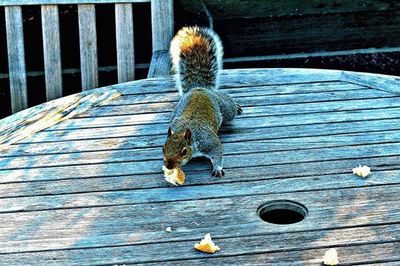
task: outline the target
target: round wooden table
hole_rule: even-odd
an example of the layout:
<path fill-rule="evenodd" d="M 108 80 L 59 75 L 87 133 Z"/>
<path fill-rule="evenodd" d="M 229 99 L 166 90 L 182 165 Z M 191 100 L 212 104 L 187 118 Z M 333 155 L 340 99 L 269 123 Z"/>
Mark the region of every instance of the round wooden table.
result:
<path fill-rule="evenodd" d="M 305 69 L 238 69 L 224 71 L 221 78 L 221 90 L 228 92 L 243 106 L 244 113 L 222 128 L 220 134 L 224 147 L 224 165 L 227 175 L 220 179 L 211 177 L 211 164 L 206 160 L 196 159 L 183 168 L 187 176 L 186 185 L 174 187 L 164 181 L 162 170 L 162 145 L 166 138 L 169 114 L 179 97 L 171 77 L 141 80 L 88 91 L 31 108 L 0 121 L 0 265 L 26 264 L 47 265 L 74 264 L 78 265 L 150 263 L 154 265 L 201 264 L 319 265 L 325 252 L 332 247 L 336 248 L 341 263 L 396 265 L 400 262 L 400 79 L 396 77 L 340 71 Z M 279 200 L 293 201 L 303 206 L 305 218 L 297 223 L 279 224 L 265 222 L 259 216 L 262 204 Z M 192 247 L 208 232 L 221 250 L 214 254 L 199 253 Z M 360 164 L 371 166 L 372 174 L 365 179 L 352 174 L 352 168 Z M 285 217 L 278 216 L 278 221 L 288 222 Z"/>

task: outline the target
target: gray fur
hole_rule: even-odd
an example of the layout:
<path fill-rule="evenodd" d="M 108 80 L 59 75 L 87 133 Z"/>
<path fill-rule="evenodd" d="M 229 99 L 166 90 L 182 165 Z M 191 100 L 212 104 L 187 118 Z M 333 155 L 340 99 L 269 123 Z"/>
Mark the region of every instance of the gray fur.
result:
<path fill-rule="evenodd" d="M 192 157 L 197 157 L 204 156 L 210 159 L 213 165 L 213 170 L 220 173 L 223 168 L 223 147 L 219 139 L 217 134 L 210 124 L 185 119 L 182 115 L 194 91 L 201 90 L 205 92 L 213 102 L 214 112 L 218 122 L 218 130 L 224 121 L 230 121 L 235 117 L 237 110 L 237 106 L 230 96 L 219 91 L 214 91 L 200 88 L 196 88 L 183 95 L 172 112 L 171 122 L 170 126 L 173 132 L 182 132 L 189 128 L 192 133 L 192 143 L 191 147 L 193 152 Z"/>
<path fill-rule="evenodd" d="M 177 73 L 177 77 L 176 81 L 181 97 L 171 114 L 170 127 L 173 132 L 185 132 L 186 129 L 190 129 L 192 136 L 192 156 L 182 164 L 187 163 L 193 157 L 204 156 L 210 159 L 213 165 L 213 175 L 221 176 L 224 174 L 223 167 L 223 148 L 221 143 L 217 134 L 220 127 L 223 122 L 233 120 L 237 113 L 239 107 L 229 95 L 223 92 L 217 90 L 220 72 L 222 68 L 222 46 L 219 37 L 210 29 L 194 27 L 182 28 L 171 43 L 171 54 L 174 67 Z M 212 110 L 217 122 L 217 129 L 213 128 L 212 123 L 207 123 L 202 120 L 197 121 L 193 120 L 189 120 L 183 116 L 186 108 L 194 92 L 199 90 L 206 94 L 212 103 Z M 211 54 L 202 56 L 209 56 L 206 66 L 198 66 L 193 63 L 199 62 L 198 58 L 183 57 L 181 52 L 179 51 L 182 38 L 190 38 L 194 34 L 201 34 L 210 40 Z M 208 74 L 205 76 L 204 71 Z M 189 54 L 196 54 L 195 52 Z"/>

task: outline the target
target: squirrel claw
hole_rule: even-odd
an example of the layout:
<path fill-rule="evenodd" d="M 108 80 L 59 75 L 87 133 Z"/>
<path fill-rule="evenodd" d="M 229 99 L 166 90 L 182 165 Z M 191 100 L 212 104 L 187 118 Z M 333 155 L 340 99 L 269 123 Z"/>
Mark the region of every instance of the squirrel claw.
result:
<path fill-rule="evenodd" d="M 212 176 L 218 177 L 222 178 L 221 177 L 225 175 L 225 174 L 224 170 L 220 169 L 222 170 L 213 170 L 212 172 Z"/>
<path fill-rule="evenodd" d="M 242 107 L 238 104 L 237 105 L 237 114 L 242 114 L 243 112 L 243 111 Z"/>

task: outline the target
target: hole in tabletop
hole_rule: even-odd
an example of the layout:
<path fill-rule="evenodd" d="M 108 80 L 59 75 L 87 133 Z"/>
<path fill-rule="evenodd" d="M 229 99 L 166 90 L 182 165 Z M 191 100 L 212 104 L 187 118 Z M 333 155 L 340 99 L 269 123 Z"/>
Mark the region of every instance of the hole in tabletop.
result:
<path fill-rule="evenodd" d="M 258 207 L 257 213 L 262 220 L 269 223 L 278 224 L 292 224 L 297 223 L 303 220 L 307 216 L 308 212 L 307 208 L 303 205 L 299 203 L 293 201 L 287 200 L 277 200 L 271 201 L 265 203 Z"/>

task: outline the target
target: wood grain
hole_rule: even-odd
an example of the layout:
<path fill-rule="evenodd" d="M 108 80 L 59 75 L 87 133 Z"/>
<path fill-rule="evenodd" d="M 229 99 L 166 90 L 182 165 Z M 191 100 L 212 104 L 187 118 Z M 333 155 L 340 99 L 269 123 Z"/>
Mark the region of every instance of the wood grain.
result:
<path fill-rule="evenodd" d="M 215 255 L 239 255 L 258 253 L 265 250 L 280 252 L 298 249 L 301 242 L 301 249 L 335 246 L 341 247 L 352 244 L 385 243 L 396 241 L 400 228 L 396 222 L 399 216 L 398 201 L 389 194 L 398 192 L 398 187 L 387 186 L 387 191 L 368 188 L 340 189 L 336 190 L 288 193 L 279 195 L 247 196 L 217 199 L 219 204 L 215 204 L 215 199 L 193 200 L 178 202 L 166 202 L 162 204 L 148 203 L 140 205 L 133 205 L 102 207 L 93 207 L 85 209 L 69 209 L 65 210 L 2 214 L 0 218 L 3 222 L 12 220 L 15 228 L 23 228 L 28 220 L 35 221 L 39 226 L 35 236 L 41 237 L 41 241 L 31 241 L 22 235 L 20 241 L 8 240 L 1 248 L 2 252 L 25 252 L 15 255 L 19 257 L 25 254 L 36 256 L 32 251 L 42 250 L 39 257 L 45 257 L 46 246 L 53 246 L 60 255 L 64 252 L 79 252 L 79 248 L 88 247 L 86 256 L 81 260 L 110 260 L 98 254 L 105 249 L 130 248 L 131 262 L 158 261 L 177 259 L 177 254 L 181 254 L 180 259 L 203 258 L 207 255 L 193 251 L 193 243 L 206 232 L 212 232 L 215 239 L 224 249 Z M 276 198 L 294 198 L 309 208 L 309 214 L 303 223 L 281 226 L 270 226 L 259 219 L 255 210 L 263 203 Z M 12 228 L 2 226 L 2 240 L 12 233 Z M 166 225 L 172 225 L 176 232 L 170 235 L 164 231 Z M 41 219 L 51 216 L 53 223 L 43 223 Z M 281 240 L 265 243 L 265 237 L 273 239 L 277 237 Z M 320 202 L 320 198 L 327 198 L 338 203 Z M 173 246 L 174 252 L 162 252 L 169 247 Z M 247 243 L 238 251 L 238 245 L 241 241 Z M 390 204 L 382 210 L 382 201 Z M 71 249 L 68 244 L 72 240 L 75 246 Z M 151 213 L 157 207 L 158 216 Z M 147 259 L 136 254 L 146 254 Z M 80 196 L 75 196 L 74 200 L 80 200 Z M 204 208 L 196 208 L 200 203 Z M 351 204 L 342 204 L 343 200 Z M 65 226 L 73 222 L 71 227 Z M 178 218 L 180 223 L 174 223 Z M 361 218 L 359 213 L 364 213 Z M 69 238 L 75 236 L 75 240 Z"/>
<path fill-rule="evenodd" d="M 135 67 L 134 44 L 134 32 L 133 21 L 132 4 L 115 4 L 115 13 L 116 35 L 117 57 L 117 63 L 118 83 L 120 83 L 135 80 Z"/>
<path fill-rule="evenodd" d="M 391 11 L 400 9 L 400 3 L 391 3 L 387 1 L 377 0 L 369 0 L 362 2 L 351 2 L 344 0 L 339 0 L 334 3 L 328 0 L 321 0 L 317 2 L 308 2 L 306 3 L 300 0 L 291 0 L 284 2 L 272 2 L 267 4 L 256 0 L 251 0 L 244 2 L 237 0 L 228 0 L 223 2 L 215 0 L 203 0 L 207 8 L 215 19 L 224 19 L 224 20 L 244 17 L 249 18 L 256 18 L 268 16 L 275 17 L 291 16 L 310 15 L 335 14 L 340 13 L 353 13 L 380 10 Z M 187 0 L 182 0 L 180 4 L 184 4 Z"/>
<path fill-rule="evenodd" d="M 96 19 L 95 12 L 95 6 L 92 4 L 79 4 L 78 7 L 79 33 L 80 51 L 81 71 L 82 91 L 95 88 L 98 86 L 98 69 L 97 46 Z"/>
<path fill-rule="evenodd" d="M 151 0 L 151 9 L 152 31 L 152 47 L 153 53 L 157 51 L 164 50 L 169 50 L 169 45 L 174 33 L 174 23 L 173 4 L 173 0 Z"/>
<path fill-rule="evenodd" d="M 152 114 L 130 115 L 123 115 L 108 117 L 98 117 L 78 118 L 67 121 L 52 128 L 53 130 L 86 128 L 119 126 L 169 123 L 169 116 L 165 113 L 154 113 Z M 347 112 L 342 112 L 338 111 L 334 114 L 330 112 L 314 114 L 303 114 L 308 119 L 307 124 L 318 121 L 321 122 L 324 118 L 329 119 L 337 116 L 339 121 L 343 119 L 342 117 L 351 117 L 357 114 L 365 112 L 366 117 L 370 113 L 375 113 L 378 115 L 381 113 L 388 113 L 384 110 L 376 110 L 375 112 L 372 110 L 351 110 Z M 288 105 L 297 101 L 295 97 L 280 97 L 276 96 L 268 99 L 267 95 L 263 97 L 259 97 L 251 98 L 246 101 L 242 98 L 238 103 L 245 105 L 251 104 L 256 106 L 259 104 L 268 104 L 273 105 L 284 104 Z M 278 114 L 271 114 L 267 119 L 263 119 L 258 122 L 263 122 L 267 123 L 271 126 L 281 125 L 285 124 L 287 125 L 293 121 L 297 124 L 303 121 L 295 121 L 296 117 L 296 114 L 292 114 L 288 119 L 281 121 Z M 323 98 L 328 97 L 335 100 L 340 100 L 350 94 L 357 95 L 357 99 L 368 99 L 372 94 L 364 93 L 355 93 L 338 93 L 326 95 L 321 95 Z M 265 117 L 264 113 L 245 113 L 241 116 L 238 116 L 236 120 L 232 123 L 238 124 L 243 123 L 248 123 L 248 121 L 255 121 L 257 117 Z M 308 96 L 309 95 L 302 97 L 298 96 L 298 102 L 319 102 L 316 99 L 316 95 Z M 399 109 L 394 107 L 390 109 L 394 116 L 394 114 L 398 115 Z M 119 99 L 114 102 L 121 102 Z M 156 97 L 153 96 L 154 101 Z M 281 110 L 285 108 L 282 106 Z M 245 122 L 241 120 L 246 119 Z"/>
<path fill-rule="evenodd" d="M 362 150 L 365 145 L 385 144 L 390 143 L 396 146 L 396 142 L 400 142 L 400 130 L 396 131 L 370 132 L 352 134 L 320 136 L 311 136 L 294 138 L 292 135 L 291 138 L 268 139 L 255 139 L 249 140 L 240 135 L 235 134 L 228 142 L 225 142 L 225 138 L 221 138 L 224 146 L 224 154 L 228 155 L 252 152 L 302 151 L 305 150 L 342 147 L 358 145 Z M 160 160 L 162 155 L 160 151 L 165 141 L 166 136 L 161 135 L 154 137 L 133 138 L 129 141 L 142 148 L 130 150 L 125 146 L 109 146 L 109 150 L 64 154 L 57 154 L 58 160 L 54 160 L 55 155 L 36 155 L 34 159 L 35 161 L 35 167 L 48 167 L 52 166 L 117 162 L 127 161 Z M 14 158 L 0 159 L 1 169 L 23 169 L 31 167 L 33 153 L 28 156 L 23 156 Z M 78 146 L 80 142 L 67 142 L 66 145 L 74 146 Z M 153 142 L 151 147 L 146 139 Z"/>
<path fill-rule="evenodd" d="M 211 165 L 208 160 L 195 159 L 183 168 L 187 176 L 185 186 L 170 187 L 162 177 L 162 145 L 165 140 L 169 114 L 178 97 L 170 77 L 141 80 L 88 91 L 26 110 L 0 121 L 0 132 L 5 132 L 4 139 L 16 137 L 17 142 L 4 148 L 0 156 L 0 264 L 73 264 L 77 265 L 110 264 L 195 265 L 221 264 L 288 265 L 320 265 L 324 251 L 332 247 L 337 248 L 341 264 L 396 264 L 399 260 L 400 219 L 399 198 L 392 196 L 400 193 L 400 108 L 397 91 L 381 89 L 387 83 L 380 80 L 367 84 L 362 77 L 349 80 L 347 72 L 310 70 L 255 69 L 251 70 L 227 70 L 223 72 L 221 89 L 231 94 L 244 108 L 245 112 L 229 124 L 223 126 L 220 133 L 224 149 L 225 178 L 217 179 L 210 177 Z M 264 202 L 279 199 L 297 200 L 308 208 L 308 215 L 302 222 L 286 225 L 267 224 L 258 217 L 256 210 Z M 209 232 L 222 251 L 212 255 L 196 252 L 192 245 Z M 70 115 L 74 117 L 36 133 L 31 137 L 20 141 L 18 134 L 28 132 L 31 125 L 52 123 Z M 360 164 L 371 166 L 372 174 L 367 178 L 356 177 L 350 169 Z M 120 98 L 101 104 L 102 99 L 109 100 L 122 93 Z M 172 226 L 172 233 L 164 232 L 167 226 Z M 76 109 L 86 113 L 79 116 Z"/>
<path fill-rule="evenodd" d="M 213 264 L 246 265 L 256 265 L 261 266 L 270 265 L 272 266 L 277 264 L 285 266 L 302 265 L 321 265 L 323 256 L 329 248 L 321 247 L 323 248 L 303 249 L 281 252 L 268 251 L 243 255 L 212 257 L 207 257 L 200 259 L 180 260 L 162 261 L 163 265 L 206 265 Z M 340 262 L 346 265 L 363 265 L 394 266 L 399 264 L 398 255 L 397 256 L 399 243 L 397 242 L 390 243 L 352 245 L 352 244 L 344 246 L 336 247 L 338 251 Z M 156 262 L 154 263 L 149 263 L 149 265 L 160 265 Z M 374 250 L 370 250 L 372 246 Z"/>
<path fill-rule="evenodd" d="M 245 168 L 262 167 L 275 169 L 280 167 L 284 168 L 290 166 L 290 169 L 295 169 L 298 164 L 305 163 L 328 164 L 333 161 L 338 160 L 351 160 L 354 167 L 360 164 L 373 164 L 374 159 L 385 157 L 391 166 L 397 163 L 392 163 L 389 157 L 399 155 L 398 150 L 400 143 L 387 143 L 383 143 L 337 147 L 330 147 L 317 149 L 313 149 L 273 151 L 267 151 L 265 147 L 268 143 L 264 143 L 264 147 L 256 148 L 258 143 L 252 144 L 244 143 L 235 147 L 239 149 L 246 145 L 248 150 L 242 151 L 238 150 L 224 154 L 224 167 L 228 172 L 240 167 Z M 93 158 L 91 162 L 81 163 L 77 162 L 72 164 L 61 164 L 49 167 L 43 166 L 35 166 L 19 169 L 4 169 L 0 170 L 2 177 L 2 182 L 15 182 L 39 180 L 71 178 L 94 177 L 98 177 L 114 175 L 136 175 L 159 174 L 161 177 L 162 153 L 158 150 L 152 149 L 144 153 L 150 154 L 141 160 L 135 157 L 141 153 L 135 150 L 129 151 L 125 151 L 123 158 L 112 157 L 109 162 L 105 162 L 100 159 Z M 210 176 L 211 168 L 209 161 L 203 160 L 194 160 L 182 170 L 189 171 L 202 171 L 203 175 Z M 12 158 L 7 158 L 2 160 L 4 165 L 8 161 L 12 161 Z M 32 158 L 30 163 L 37 163 L 40 158 L 36 159 Z M 325 170 L 318 165 L 319 174 Z M 156 153 L 158 156 L 151 159 L 151 153 Z M 288 170 L 283 169 L 279 171 L 287 172 Z M 115 153 L 119 155 L 123 152 Z M 58 158 L 57 154 L 54 158 Z"/>
<path fill-rule="evenodd" d="M 254 68 L 256 69 L 238 69 L 222 70 L 220 80 L 221 87 L 228 87 L 232 88 L 237 87 L 253 86 L 272 85 L 282 85 L 304 83 L 339 81 L 343 71 L 314 69 L 286 69 L 282 68 L 260 69 Z M 116 85 L 112 86 L 117 89 L 124 95 L 131 94 L 142 94 L 137 90 L 139 88 L 155 86 L 163 88 L 163 87 L 168 86 L 170 90 L 176 91 L 173 78 L 171 77 L 166 77 L 162 78 L 155 78 Z"/>
<path fill-rule="evenodd" d="M 27 84 L 26 77 L 25 57 L 24 44 L 23 24 L 22 15 L 22 9 L 18 6 L 7 6 L 5 9 L 6 33 L 7 37 L 8 61 L 9 73 L 10 86 L 11 104 L 12 112 L 15 113 L 27 108 L 28 106 Z"/>
<path fill-rule="evenodd" d="M 160 77 L 169 75 L 171 66 L 170 65 L 170 61 L 169 52 L 166 50 L 161 50 L 163 51 L 159 51 L 153 52 L 148 74 L 148 78 Z"/>
<path fill-rule="evenodd" d="M 59 98 L 63 96 L 62 83 L 61 53 L 60 38 L 59 22 L 58 7 L 57 5 L 42 5 L 41 10 L 42 26 L 43 42 L 44 62 L 45 68 L 46 90 L 46 97 L 47 101 L 53 100 Z"/>
<path fill-rule="evenodd" d="M 5 149 L 6 153 L 0 154 L 0 158 L 24 156 L 44 155 L 101 151 L 107 151 L 131 149 L 150 148 L 161 148 L 161 144 L 165 141 L 166 135 L 165 128 L 157 127 L 151 128 L 151 134 L 141 126 L 133 126 L 121 128 L 117 131 L 109 128 L 97 129 L 88 129 L 76 131 L 58 132 L 38 132 L 28 141 L 10 146 Z M 341 135 L 354 135 L 366 132 L 386 134 L 387 132 L 399 130 L 399 126 L 400 118 L 378 119 L 370 121 L 366 124 L 365 120 L 352 122 L 285 126 L 281 127 L 239 128 L 233 128 L 223 127 L 220 136 L 223 143 L 254 140 L 268 140 L 275 142 L 279 145 L 279 141 L 283 143 L 288 139 L 294 139 L 306 137 L 317 137 Z M 109 137 L 111 132 L 114 134 L 112 138 Z"/>
<path fill-rule="evenodd" d="M 361 73 L 345 71 L 341 77 L 341 80 L 352 83 L 370 87 L 376 89 L 394 93 L 398 95 L 400 94 L 400 77 L 387 75 L 374 74 L 366 73 Z"/>
<path fill-rule="evenodd" d="M 79 94 L 72 95 L 56 100 L 45 103 L 23 111 L 0 121 L 0 149 L 4 149 L 9 145 L 35 134 L 37 132 L 61 122 L 89 109 L 103 101 L 109 101 L 121 95 L 115 90 L 111 90 L 107 87 L 104 89 L 98 89 L 92 92 L 88 92 Z"/>
<path fill-rule="evenodd" d="M 400 22 L 399 16 L 400 12 L 399 7 L 394 7 L 394 10 L 376 10 L 353 12 L 292 15 L 283 16 L 265 15 L 261 17 L 249 18 L 245 15 L 239 18 L 227 19 L 214 18 L 214 29 L 222 38 L 226 57 L 232 57 L 307 53 L 323 51 L 338 51 L 367 48 L 400 47 L 400 30 L 397 26 Z M 297 13 L 302 11 L 304 5 L 298 7 L 299 12 L 289 9 L 285 12 Z M 393 36 L 389 40 L 386 36 Z M 385 21 L 380 19 L 386 17 Z M 265 51 L 263 55 L 259 53 Z"/>
<path fill-rule="evenodd" d="M 297 113 L 327 112 L 332 111 L 344 111 L 357 110 L 376 109 L 399 106 L 398 97 L 383 97 L 385 98 L 360 99 L 340 101 L 340 100 L 328 103 L 324 102 L 292 103 L 294 104 L 261 105 L 251 106 L 241 104 L 246 110 L 246 115 L 261 113 L 268 115 L 277 114 L 282 111 L 282 115 L 293 114 L 292 110 L 297 110 Z M 159 114 L 166 113 L 168 115 L 173 109 L 176 103 L 177 102 L 165 102 L 163 103 L 133 104 L 128 106 L 124 105 L 106 105 L 98 107 L 80 115 L 79 117 L 100 117 L 124 115 L 145 114 Z M 361 104 L 362 101 L 364 105 Z"/>
<path fill-rule="evenodd" d="M 212 198 L 216 198 L 220 199 L 234 197 L 250 195 L 257 195 L 260 199 L 266 195 L 270 195 L 300 191 L 314 191 L 364 188 L 368 187 L 372 190 L 379 190 L 383 185 L 385 189 L 398 186 L 393 190 L 398 191 L 400 183 L 395 177 L 399 175 L 399 170 L 393 171 L 378 171 L 366 181 L 352 174 L 350 166 L 346 174 L 339 174 L 335 173 L 326 175 L 319 173 L 314 176 L 310 176 L 298 178 L 275 179 L 271 178 L 260 180 L 262 177 L 258 175 L 252 180 L 241 180 L 241 176 L 234 175 L 239 180 L 235 182 L 231 177 L 229 182 L 225 181 L 214 184 L 203 177 L 203 183 L 187 185 L 177 193 L 170 194 L 173 188 L 167 186 L 160 172 L 158 178 L 160 181 L 158 187 L 146 187 L 142 185 L 141 189 L 116 187 L 112 190 L 108 189 L 96 192 L 92 191 L 81 191 L 73 185 L 78 192 L 71 193 L 65 193 L 72 188 L 61 190 L 61 195 L 51 195 L 55 193 L 33 196 L 29 195 L 17 196 L 22 201 L 18 201 L 13 197 L 4 197 L 0 200 L 3 205 L 0 213 L 19 212 L 29 212 L 45 210 L 67 209 L 74 208 L 83 208 L 95 206 L 107 206 L 143 204 L 149 203 L 182 202 L 190 200 L 200 200 Z M 21 185 L 15 185 L 11 187 L 25 189 L 30 187 L 28 182 L 25 186 Z M 89 185 L 91 181 L 88 177 L 85 186 Z M 146 177 L 138 177 L 143 182 Z M 210 173 L 208 173 L 208 179 L 212 178 Z M 78 183 L 84 183 L 78 179 Z"/>

